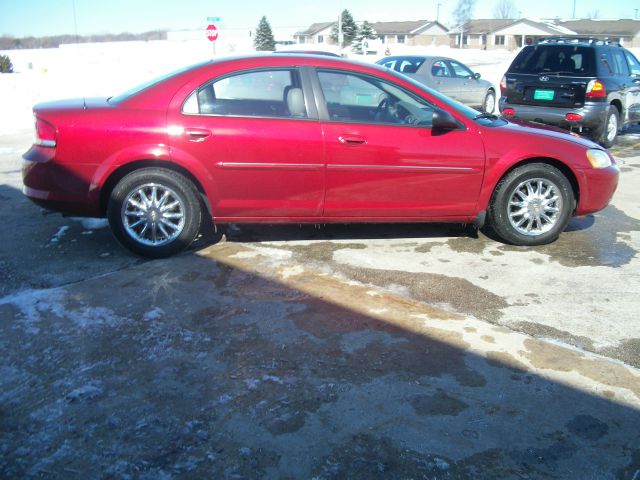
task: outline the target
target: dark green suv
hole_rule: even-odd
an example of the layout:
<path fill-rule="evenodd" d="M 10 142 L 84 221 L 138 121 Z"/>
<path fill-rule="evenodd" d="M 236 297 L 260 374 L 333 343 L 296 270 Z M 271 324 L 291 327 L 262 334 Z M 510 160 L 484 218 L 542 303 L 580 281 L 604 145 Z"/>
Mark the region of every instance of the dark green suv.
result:
<path fill-rule="evenodd" d="M 588 135 L 606 147 L 611 147 L 622 127 L 640 121 L 640 64 L 633 54 L 621 46 L 601 39 L 568 37 L 554 37 L 534 45 L 526 46 L 516 57 L 501 81 L 501 97 L 498 105 L 503 115 L 557 126 Z"/>

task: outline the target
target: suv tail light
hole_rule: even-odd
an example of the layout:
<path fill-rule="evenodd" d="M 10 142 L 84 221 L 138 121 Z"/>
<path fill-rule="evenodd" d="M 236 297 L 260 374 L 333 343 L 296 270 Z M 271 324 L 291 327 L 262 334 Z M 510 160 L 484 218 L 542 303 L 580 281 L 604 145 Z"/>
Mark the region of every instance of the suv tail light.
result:
<path fill-rule="evenodd" d="M 596 79 L 589 81 L 587 88 L 585 97 L 591 99 L 598 98 L 605 98 L 607 94 L 606 89 L 602 82 Z"/>
<path fill-rule="evenodd" d="M 507 90 L 506 79 L 506 75 L 504 75 L 501 80 L 500 82 L 500 86 L 501 94 L 504 95 L 505 95 Z"/>
<path fill-rule="evenodd" d="M 36 117 L 35 122 L 36 135 L 35 144 L 46 147 L 55 147 L 57 139 L 57 129 L 53 125 L 46 121 L 40 118 Z"/>

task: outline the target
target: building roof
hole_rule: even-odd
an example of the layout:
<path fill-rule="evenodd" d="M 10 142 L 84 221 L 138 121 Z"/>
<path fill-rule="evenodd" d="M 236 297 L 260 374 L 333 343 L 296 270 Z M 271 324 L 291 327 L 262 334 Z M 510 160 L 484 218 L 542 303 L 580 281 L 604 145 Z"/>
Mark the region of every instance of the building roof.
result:
<path fill-rule="evenodd" d="M 416 34 L 434 25 L 440 26 L 445 32 L 447 29 L 439 23 L 426 20 L 418 20 L 416 21 L 405 21 L 383 22 L 374 22 L 370 24 L 376 33 L 382 35 L 405 34 Z"/>
<path fill-rule="evenodd" d="M 333 26 L 337 22 L 320 22 L 318 23 L 314 23 L 305 30 L 302 30 L 295 33 L 295 35 L 306 35 L 311 36 Z"/>
<path fill-rule="evenodd" d="M 507 28 L 520 24 L 526 24 L 534 27 L 549 35 L 574 35 L 577 33 L 564 26 L 556 24 L 550 21 L 535 19 L 523 18 L 521 19 L 483 19 L 471 20 L 462 26 L 466 34 L 476 35 L 493 34 Z M 461 27 L 459 26 L 448 32 L 451 34 L 456 34 L 460 32 Z"/>
<path fill-rule="evenodd" d="M 570 29 L 581 35 L 605 35 L 618 36 L 622 35 L 634 36 L 640 33 L 640 20 L 624 19 L 615 20 L 585 19 L 578 19 L 576 20 L 571 20 L 559 21 L 560 25 Z"/>

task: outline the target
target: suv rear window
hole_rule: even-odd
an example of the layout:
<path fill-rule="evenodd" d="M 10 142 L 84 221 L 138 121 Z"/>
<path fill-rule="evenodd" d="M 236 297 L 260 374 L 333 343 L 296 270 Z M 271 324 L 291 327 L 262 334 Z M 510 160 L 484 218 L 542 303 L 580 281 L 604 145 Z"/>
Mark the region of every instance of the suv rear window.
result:
<path fill-rule="evenodd" d="M 538 45 L 532 47 L 526 48 L 519 53 L 509 69 L 509 73 L 542 74 L 561 74 L 573 76 L 595 76 L 595 71 L 594 50 L 588 47 L 572 45 Z"/>

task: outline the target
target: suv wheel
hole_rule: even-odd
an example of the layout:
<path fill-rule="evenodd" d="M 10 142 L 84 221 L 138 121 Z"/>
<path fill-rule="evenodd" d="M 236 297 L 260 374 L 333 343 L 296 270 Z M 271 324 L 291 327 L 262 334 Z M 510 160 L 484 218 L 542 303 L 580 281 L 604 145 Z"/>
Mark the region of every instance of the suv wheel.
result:
<path fill-rule="evenodd" d="M 598 140 L 600 144 L 607 148 L 611 147 L 614 143 L 618 133 L 619 125 L 620 114 L 616 106 L 610 105 L 608 109 L 605 124 L 600 137 Z"/>
<path fill-rule="evenodd" d="M 179 252 L 191 244 L 199 230 L 201 219 L 201 209 L 196 189 L 190 181 L 178 173 L 162 168 L 144 168 L 133 172 L 121 179 L 111 193 L 107 209 L 107 215 L 112 231 L 119 242 L 133 252 L 147 257 L 158 258 L 166 257 Z"/>
<path fill-rule="evenodd" d="M 569 222 L 575 201 L 571 185 L 567 178 L 556 168 L 548 164 L 534 163 L 519 167 L 508 173 L 497 185 L 492 198 L 488 213 L 491 227 L 500 238 L 507 243 L 525 246 L 542 245 L 555 241 Z"/>

